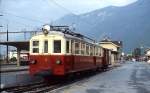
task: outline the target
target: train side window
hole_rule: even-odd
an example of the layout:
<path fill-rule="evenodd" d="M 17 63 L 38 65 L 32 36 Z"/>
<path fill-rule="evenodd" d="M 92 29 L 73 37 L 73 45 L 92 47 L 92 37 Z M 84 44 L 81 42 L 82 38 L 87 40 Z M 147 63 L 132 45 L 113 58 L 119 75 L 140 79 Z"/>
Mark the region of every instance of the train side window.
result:
<path fill-rule="evenodd" d="M 44 53 L 48 53 L 48 41 L 46 41 L 48 40 L 44 41 Z"/>
<path fill-rule="evenodd" d="M 95 56 L 95 46 L 93 46 L 93 56 Z"/>
<path fill-rule="evenodd" d="M 96 46 L 95 51 L 96 56 L 98 56 L 98 46 L 97 48 Z"/>
<path fill-rule="evenodd" d="M 100 53 L 101 51 L 101 56 L 103 56 L 103 48 L 99 48 L 101 49 Z"/>
<path fill-rule="evenodd" d="M 33 49 L 32 50 L 33 53 L 39 53 L 39 41 L 33 41 L 32 44 Z"/>
<path fill-rule="evenodd" d="M 90 54 L 92 57 L 93 53 L 93 46 L 91 44 L 90 49 Z"/>
<path fill-rule="evenodd" d="M 81 43 L 81 54 L 84 55 L 85 53 L 85 44 L 83 43 Z"/>
<path fill-rule="evenodd" d="M 101 56 L 101 48 L 98 48 L 99 56 Z"/>
<path fill-rule="evenodd" d="M 61 53 L 61 40 L 54 40 L 54 51 L 52 52 L 57 53 Z"/>
<path fill-rule="evenodd" d="M 74 40 L 71 40 L 71 53 L 74 54 L 75 54 L 75 45 L 73 44 L 75 44 Z"/>
<path fill-rule="evenodd" d="M 77 42 L 75 42 L 75 54 L 79 54 L 80 44 Z"/>
<path fill-rule="evenodd" d="M 86 55 L 89 55 L 89 47 L 90 46 L 86 45 Z"/>
<path fill-rule="evenodd" d="M 66 53 L 69 53 L 69 50 L 70 46 L 69 48 L 70 42 L 68 41 L 66 41 Z"/>

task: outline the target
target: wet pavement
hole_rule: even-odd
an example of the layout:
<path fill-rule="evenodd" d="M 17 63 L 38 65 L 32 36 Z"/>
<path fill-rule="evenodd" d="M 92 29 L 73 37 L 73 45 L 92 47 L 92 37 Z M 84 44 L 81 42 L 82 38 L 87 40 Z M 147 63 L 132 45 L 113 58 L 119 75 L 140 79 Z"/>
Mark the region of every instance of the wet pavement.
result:
<path fill-rule="evenodd" d="M 10 71 L 11 72 L 6 72 L 0 73 L 0 80 L 1 84 L 0 87 L 2 88 L 14 86 L 28 84 L 41 81 L 44 79 L 40 77 L 35 77 L 30 75 L 28 70 L 26 71 L 19 71 L 17 70 L 12 72 Z"/>
<path fill-rule="evenodd" d="M 56 90 L 52 91 L 52 93 L 150 93 L 150 64 L 143 62 L 128 62 L 119 67 L 118 67 L 112 70 L 98 74 L 90 78 L 75 83 Z"/>
<path fill-rule="evenodd" d="M 23 71 L 28 71 L 29 67 L 30 66 L 24 66 L 10 65 L 1 65 L 0 68 L 0 73 L 10 72 Z"/>

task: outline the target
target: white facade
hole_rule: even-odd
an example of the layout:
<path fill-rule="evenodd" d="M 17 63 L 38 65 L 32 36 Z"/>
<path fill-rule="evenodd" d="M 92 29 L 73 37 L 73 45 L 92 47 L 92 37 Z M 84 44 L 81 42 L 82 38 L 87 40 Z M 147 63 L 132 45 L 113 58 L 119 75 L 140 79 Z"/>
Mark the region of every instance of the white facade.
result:
<path fill-rule="evenodd" d="M 115 65 L 118 61 L 120 57 L 120 50 L 118 49 L 122 46 L 119 46 L 110 41 L 106 41 L 108 42 L 100 42 L 100 46 L 107 49 L 111 50 L 111 59 L 110 57 L 111 61 L 111 65 Z"/>
<path fill-rule="evenodd" d="M 150 49 L 146 51 L 146 56 L 150 56 Z"/>
<path fill-rule="evenodd" d="M 66 53 L 66 40 L 63 34 L 60 32 L 51 31 L 51 34 L 45 35 L 43 33 L 39 35 L 33 36 L 30 40 L 30 54 L 33 55 L 40 55 L 38 54 L 45 55 L 54 54 L 61 55 Z M 61 53 L 55 53 L 53 52 L 54 46 L 54 42 L 53 44 L 54 40 L 61 40 Z M 38 49 L 40 51 L 36 53 L 33 53 L 33 47 L 34 49 L 33 45 L 33 41 L 39 41 Z M 44 53 L 44 41 L 48 41 L 48 52 L 46 53 Z"/>
<path fill-rule="evenodd" d="M 105 43 L 100 43 L 100 46 L 107 49 L 114 51 L 118 52 L 116 51 L 118 51 L 118 47 L 120 47 L 115 44 L 111 42 L 103 42 Z"/>
<path fill-rule="evenodd" d="M 9 59 L 13 58 L 13 57 L 17 58 L 17 51 L 10 51 L 9 54 Z M 20 55 L 20 57 L 25 59 L 28 58 L 28 52 L 21 52 Z"/>

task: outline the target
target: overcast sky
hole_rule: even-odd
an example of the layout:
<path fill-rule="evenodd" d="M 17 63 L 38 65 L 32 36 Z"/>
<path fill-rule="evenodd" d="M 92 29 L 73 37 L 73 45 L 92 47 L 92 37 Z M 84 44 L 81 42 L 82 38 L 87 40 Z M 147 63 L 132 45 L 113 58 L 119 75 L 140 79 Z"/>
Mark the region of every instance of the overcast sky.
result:
<path fill-rule="evenodd" d="M 122 7 L 135 2 L 138 0 L 0 0 L 0 15 L 2 15 L 4 16 L 0 16 L 0 26 L 4 26 L 2 27 L 0 27 L 0 31 L 6 31 L 6 26 L 8 23 L 8 27 L 9 31 L 14 32 L 12 31 L 30 30 L 34 29 L 43 25 L 44 24 L 52 22 L 59 18 L 64 16 L 64 15 L 72 13 L 76 15 L 82 14 L 93 11 L 94 10 L 110 6 L 113 6 Z M 15 34 L 9 34 L 9 40 L 20 40 L 20 36 L 24 36 L 23 35 Z M 6 40 L 6 35 L 0 35 L 0 40 Z M 0 46 L 0 51 L 1 53 L 5 53 L 5 51 L 3 48 L 2 51 Z"/>
<path fill-rule="evenodd" d="M 44 24 L 52 22 L 67 14 L 72 13 L 77 15 L 85 13 L 98 9 L 103 8 L 109 6 L 116 6 L 121 7 L 132 3 L 138 0 L 0 0 L 0 14 L 4 14 L 2 15 L 4 16 L 0 17 L 0 25 L 3 25 L 4 27 L 0 29 L 5 30 L 7 22 L 9 25 L 9 29 L 14 30 L 29 29 L 33 28 L 32 29 Z"/>

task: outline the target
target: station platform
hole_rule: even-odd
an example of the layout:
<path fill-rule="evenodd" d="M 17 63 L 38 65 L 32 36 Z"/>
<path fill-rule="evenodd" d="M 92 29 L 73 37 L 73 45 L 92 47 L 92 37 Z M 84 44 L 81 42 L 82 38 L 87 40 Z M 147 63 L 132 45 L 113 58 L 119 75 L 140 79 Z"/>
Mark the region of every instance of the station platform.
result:
<path fill-rule="evenodd" d="M 29 68 L 29 66 L 24 66 L 10 65 L 0 65 L 0 73 L 12 72 L 21 71 L 27 71 Z"/>

